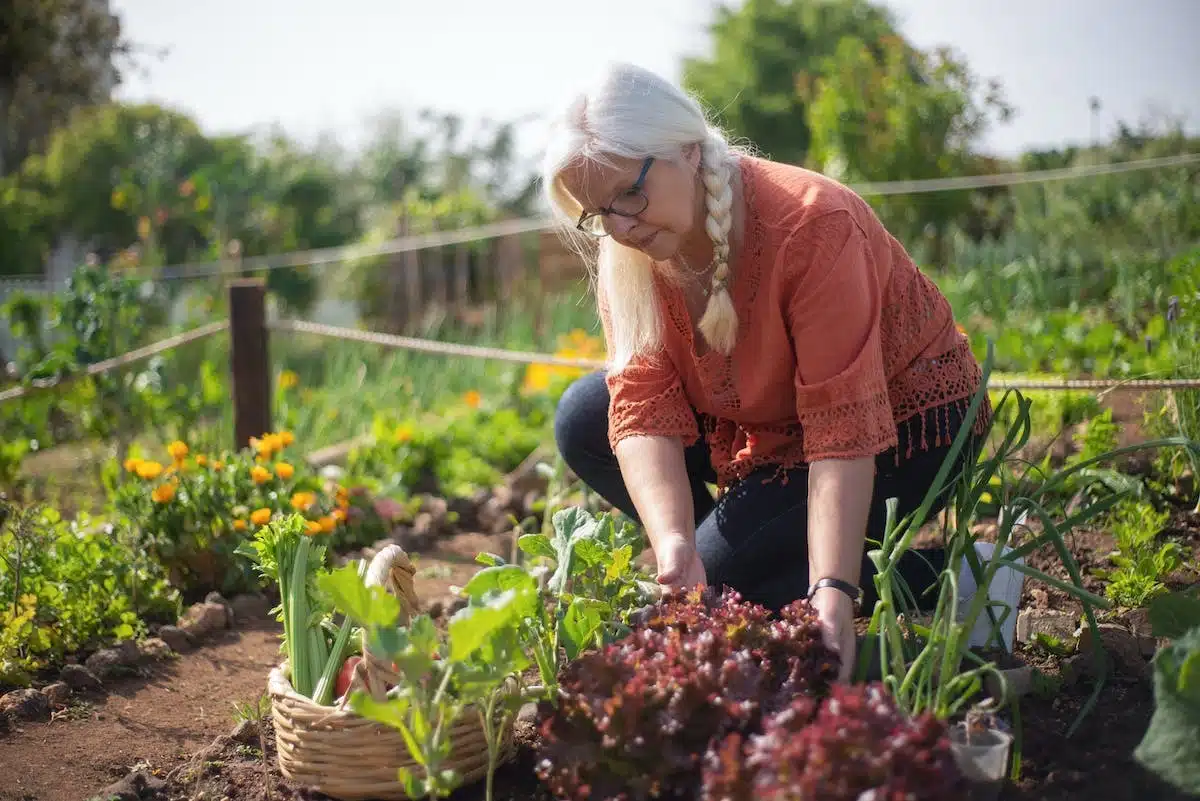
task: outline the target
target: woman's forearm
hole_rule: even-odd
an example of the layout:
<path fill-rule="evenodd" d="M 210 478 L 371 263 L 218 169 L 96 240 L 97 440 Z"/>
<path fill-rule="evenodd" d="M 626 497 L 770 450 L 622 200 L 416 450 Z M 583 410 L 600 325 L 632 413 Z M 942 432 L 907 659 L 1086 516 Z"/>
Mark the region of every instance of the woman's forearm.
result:
<path fill-rule="evenodd" d="M 662 535 L 683 535 L 691 541 L 694 537 L 695 526 L 692 497 L 685 464 L 683 443 L 678 438 L 650 436 L 632 436 L 619 441 L 615 451 L 626 486 L 652 546 L 656 545 Z"/>
<path fill-rule="evenodd" d="M 808 546 L 810 583 L 829 576 L 859 585 L 866 528 L 873 491 L 875 462 L 873 457 L 846 460 L 834 459 L 816 461 L 809 466 L 809 537 Z"/>

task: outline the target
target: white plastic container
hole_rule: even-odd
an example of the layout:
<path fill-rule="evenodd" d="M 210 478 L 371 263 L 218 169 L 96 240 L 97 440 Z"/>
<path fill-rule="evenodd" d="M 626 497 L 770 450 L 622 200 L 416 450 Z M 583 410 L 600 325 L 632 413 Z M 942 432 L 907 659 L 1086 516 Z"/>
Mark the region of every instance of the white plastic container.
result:
<path fill-rule="evenodd" d="M 1014 645 L 1018 607 L 1024 584 L 1025 575 L 1007 564 L 996 570 L 988 591 L 989 600 L 1007 604 L 1009 610 L 1000 627 L 1001 641 L 1006 651 L 1012 652 Z M 967 560 L 963 559 L 960 569 L 958 583 L 959 593 L 957 616 L 960 621 L 965 617 L 979 589 Z M 970 647 L 983 647 L 988 641 L 993 628 L 993 620 L 984 607 L 976 619 L 969 641 Z M 975 548 L 984 571 L 995 555 L 995 544 L 986 542 L 975 542 Z M 992 605 L 992 610 L 998 621 L 1004 613 L 1004 607 Z M 1006 547 L 1002 553 L 1009 554 L 1014 549 Z M 1024 560 L 1020 558 L 1014 561 L 1024 564 Z"/>
<path fill-rule="evenodd" d="M 994 728 L 988 728 L 971 734 L 969 743 L 964 725 L 950 727 L 949 734 L 951 750 L 957 765 L 971 785 L 969 801 L 996 801 L 1005 783 L 1013 738 L 1011 734 Z"/>

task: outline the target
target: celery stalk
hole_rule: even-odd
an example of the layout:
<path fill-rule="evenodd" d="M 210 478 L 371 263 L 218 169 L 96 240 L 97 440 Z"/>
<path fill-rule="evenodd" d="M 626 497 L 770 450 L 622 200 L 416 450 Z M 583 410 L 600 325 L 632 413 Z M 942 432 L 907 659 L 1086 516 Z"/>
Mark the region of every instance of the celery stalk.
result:
<path fill-rule="evenodd" d="M 333 689 L 342 664 L 344 660 L 343 656 L 353 627 L 351 618 L 347 615 L 343 620 L 332 648 L 325 662 L 322 673 L 314 691 L 313 700 L 319 705 L 329 705 L 332 701 Z M 360 579 L 365 575 L 367 567 L 367 561 L 360 559 L 358 565 L 358 574 Z"/>
<path fill-rule="evenodd" d="M 292 566 L 289 594 L 286 600 L 291 610 L 292 635 L 288 641 L 289 657 L 292 661 L 292 681 L 294 689 L 298 694 L 308 697 L 312 691 L 312 675 L 309 657 L 311 640 L 309 636 L 306 571 L 310 539 L 306 536 L 300 538 Z"/>

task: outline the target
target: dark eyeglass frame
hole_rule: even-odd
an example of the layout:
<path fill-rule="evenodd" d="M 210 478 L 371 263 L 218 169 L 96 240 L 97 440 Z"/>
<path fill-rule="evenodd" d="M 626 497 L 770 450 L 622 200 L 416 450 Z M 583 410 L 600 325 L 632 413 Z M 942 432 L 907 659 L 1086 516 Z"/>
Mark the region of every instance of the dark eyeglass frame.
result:
<path fill-rule="evenodd" d="M 635 194 L 640 196 L 642 203 L 637 212 L 621 211 L 611 207 L 603 207 L 593 213 L 583 212 L 577 222 L 577 229 L 591 236 L 599 238 L 606 236 L 607 232 L 599 233 L 583 228 L 584 224 L 590 219 L 610 214 L 628 218 L 634 218 L 643 213 L 650 202 L 643 189 L 645 178 L 656 157 L 649 156 L 644 161 L 640 172 L 635 182 L 618 196 L 627 196 Z"/>

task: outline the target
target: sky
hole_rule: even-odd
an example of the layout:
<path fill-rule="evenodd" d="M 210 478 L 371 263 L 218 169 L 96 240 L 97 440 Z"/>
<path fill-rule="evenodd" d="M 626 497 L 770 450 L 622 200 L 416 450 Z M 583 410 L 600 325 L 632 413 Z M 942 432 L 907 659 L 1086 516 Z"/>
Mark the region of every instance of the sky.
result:
<path fill-rule="evenodd" d="M 394 110 L 409 112 L 425 107 L 458 112 L 469 118 L 528 119 L 522 129 L 525 146 L 536 147 L 539 117 L 569 94 L 576 81 L 609 60 L 629 60 L 678 80 L 683 56 L 707 53 L 711 0 L 501 0 L 205 0 L 112 0 L 131 40 L 166 55 L 141 57 L 147 75 L 129 74 L 116 95 L 126 101 L 155 101 L 190 113 L 208 133 L 245 132 L 275 125 L 306 142 L 327 131 L 350 148 L 362 141 L 372 116 Z M 947 45 L 959 51 L 978 75 L 999 79 L 1017 115 L 988 134 L 983 148 L 1002 156 L 1030 148 L 1088 141 L 1094 133 L 1089 97 L 1101 99 L 1097 133 L 1111 133 L 1118 119 L 1135 122 L 1159 111 L 1185 118 L 1189 130 L 1200 133 L 1200 49 L 1195 43 L 1200 24 L 1200 0 L 890 0 L 886 4 L 901 16 L 901 32 L 920 47 Z"/>

